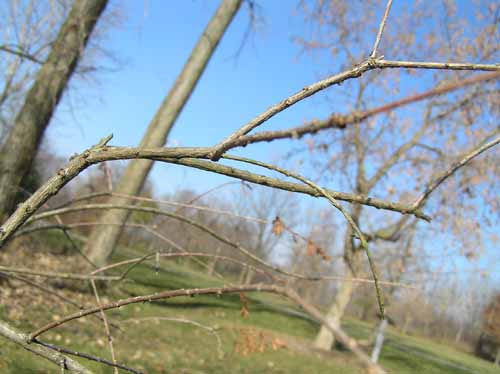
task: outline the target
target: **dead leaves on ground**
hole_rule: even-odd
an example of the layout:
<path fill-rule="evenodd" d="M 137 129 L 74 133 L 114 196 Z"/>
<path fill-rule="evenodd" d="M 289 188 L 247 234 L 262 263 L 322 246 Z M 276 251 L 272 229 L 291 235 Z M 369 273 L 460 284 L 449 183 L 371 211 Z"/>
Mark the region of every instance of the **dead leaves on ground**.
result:
<path fill-rule="evenodd" d="M 287 344 L 284 340 L 277 337 L 270 333 L 250 328 L 238 329 L 238 339 L 235 344 L 234 351 L 242 356 L 246 356 L 253 353 L 262 353 L 268 351 L 276 351 L 280 349 L 288 348 Z"/>

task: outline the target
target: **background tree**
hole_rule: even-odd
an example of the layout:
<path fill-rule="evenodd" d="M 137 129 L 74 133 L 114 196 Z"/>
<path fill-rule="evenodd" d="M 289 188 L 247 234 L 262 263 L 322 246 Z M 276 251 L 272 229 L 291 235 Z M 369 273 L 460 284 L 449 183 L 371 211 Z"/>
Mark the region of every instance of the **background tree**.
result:
<path fill-rule="evenodd" d="M 377 47 L 391 2 L 389 1 L 372 54 L 368 45 L 363 62 L 349 61 L 349 68 L 303 88 L 272 106 L 212 147 L 122 147 L 109 144 L 111 137 L 106 137 L 90 148 L 75 156 L 17 209 L 0 228 L 0 247 L 8 247 L 20 237 L 38 231 L 58 229 L 65 233 L 77 226 L 64 225 L 59 216 L 79 211 L 112 210 L 140 213 L 126 228 L 141 228 L 162 241 L 167 250 L 175 249 L 178 253 L 162 251 L 161 247 L 147 247 L 146 235 L 126 242 L 134 244 L 132 256 L 124 252 L 126 259 L 87 273 L 80 262 L 68 263 L 58 258 L 56 269 L 64 267 L 66 274 L 1 265 L 4 273 L 90 281 L 97 305 L 89 308 L 73 303 L 78 312 L 51 320 L 41 327 L 28 327 L 32 332 L 27 336 L 11 329 L 9 323 L 0 321 L 0 335 L 25 347 L 36 344 L 48 348 L 39 336 L 88 315 L 102 319 L 112 361 L 107 363 L 118 368 L 107 311 L 129 305 L 183 296 L 239 294 L 242 315 L 249 313 L 245 292 L 267 292 L 284 296 L 303 310 L 291 310 L 294 315 L 313 319 L 331 332 L 370 372 L 385 373 L 384 369 L 372 361 L 358 343 L 344 332 L 339 319 L 355 288 L 344 284 L 375 283 L 380 311 L 383 316 L 380 286 L 395 286 L 379 277 L 372 259 L 380 260 L 396 278 L 398 256 L 388 250 L 413 228 L 413 217 L 430 220 L 420 209 L 434 189 L 458 170 L 467 175 L 460 167 L 483 151 L 500 143 L 496 128 L 477 129 L 477 138 L 460 133 L 464 124 L 461 116 L 453 117 L 457 110 L 477 98 L 486 99 L 488 112 L 475 118 L 491 123 L 490 107 L 494 108 L 495 92 L 485 90 L 494 78 L 475 80 L 465 79 L 468 85 L 454 83 L 454 90 L 435 88 L 434 76 L 430 81 L 432 93 L 379 106 L 389 85 L 384 79 L 398 77 L 394 70 L 424 68 L 455 71 L 485 70 L 499 72 L 498 64 L 482 64 L 441 62 L 435 63 L 385 60 L 377 55 Z M 184 203 L 159 201 L 150 198 L 116 193 L 109 187 L 105 195 L 152 206 L 134 204 L 86 204 L 85 200 L 96 196 L 79 196 L 60 208 L 38 213 L 50 198 L 90 166 L 109 161 L 137 159 L 193 167 L 270 187 L 321 198 L 329 204 L 330 212 L 340 211 L 347 222 L 340 250 L 346 261 L 347 276 L 323 274 L 333 268 L 326 264 L 334 250 L 336 222 L 319 215 L 314 218 L 327 224 L 327 229 L 320 225 L 304 225 L 301 229 L 308 257 L 297 255 L 304 273 L 297 273 L 285 263 L 255 256 L 257 252 L 264 257 L 266 236 L 273 239 L 286 229 L 286 219 L 272 219 L 272 229 L 243 224 L 243 216 L 233 213 L 231 221 L 213 218 L 216 208 L 194 206 L 195 195 Z M 283 131 L 247 134 L 278 113 L 326 88 L 343 82 L 356 96 L 352 111 L 347 97 L 341 108 L 349 108 L 347 116 L 339 113 L 325 120 L 339 132 L 338 141 L 319 145 L 309 142 L 309 149 L 332 152 L 332 164 L 341 159 L 337 169 L 323 168 L 316 183 L 288 169 L 228 153 L 231 149 L 254 142 L 282 138 Z M 217 243 L 246 260 L 224 258 L 230 262 L 248 267 L 250 260 L 262 267 L 255 270 L 268 278 L 267 282 L 235 286 L 231 278 L 219 281 L 204 279 L 214 287 L 201 287 L 192 283 L 182 288 L 185 271 L 158 285 L 162 290 L 149 292 L 126 289 L 118 289 L 108 293 L 117 299 L 110 302 L 100 297 L 95 281 L 117 281 L 130 280 L 132 270 L 146 270 L 135 279 L 144 287 L 151 280 L 147 261 L 155 261 L 156 273 L 153 278 L 158 276 L 162 258 L 183 257 L 217 258 Z M 290 278 L 310 282 L 341 280 L 338 292 L 344 305 L 335 304 L 333 318 L 328 319 L 291 288 Z M 446 118 L 453 118 L 459 125 L 449 127 L 464 136 L 446 142 L 450 134 L 430 131 Z M 286 132 L 292 137 L 318 132 L 325 121 L 315 121 L 306 126 Z M 434 307 L 424 291 L 416 295 L 430 314 L 444 316 L 441 307 Z M 465 91 L 481 82 L 480 89 L 457 100 L 439 101 L 460 89 Z M 426 135 L 431 143 L 418 146 L 437 155 L 437 160 L 412 152 Z M 318 183 L 345 184 L 352 193 L 323 188 Z M 435 144 L 457 157 L 468 156 L 464 161 L 450 165 L 456 159 L 432 149 Z M 367 241 L 376 253 L 370 259 L 370 270 L 362 260 L 362 249 L 369 255 Z M 254 167 L 265 168 L 267 173 L 279 173 L 282 179 L 252 172 Z M 429 200 L 431 211 L 438 217 L 441 203 Z M 186 246 L 203 249 L 203 253 L 194 253 L 178 245 L 182 241 Z M 304 287 L 303 293 L 310 299 L 318 298 L 310 288 Z M 395 188 L 387 190 L 382 183 L 390 176 Z M 143 213 L 169 218 L 158 222 L 151 218 L 144 218 Z M 417 246 L 407 245 L 402 256 L 408 257 Z M 123 224 L 106 220 L 95 224 L 114 226 Z M 417 104 L 412 113 L 400 103 Z M 372 100 L 379 105 L 372 109 L 364 110 Z M 379 115 L 397 113 L 381 122 Z M 324 165 L 324 153 L 321 158 L 311 166 Z M 55 218 L 58 225 L 37 226 L 42 222 L 51 224 Z M 43 263 L 29 258 L 34 268 Z M 397 218 L 390 217 L 386 211 L 398 212 Z M 380 208 L 379 212 L 372 214 L 368 207 Z M 157 204 L 170 204 L 170 208 L 160 209 Z M 427 182 L 436 176 L 440 176 L 431 186 Z M 436 80 L 450 78 L 436 73 Z M 244 219 L 262 224 L 263 219 Z M 494 140 L 485 144 L 491 134 L 496 135 Z M 155 230 L 165 223 L 162 233 Z M 394 196 L 405 203 L 393 202 Z M 77 251 L 79 246 L 68 237 Z M 306 174 L 317 171 L 308 167 Z M 291 232 L 292 240 L 300 234 Z M 413 167 L 399 165 L 398 160 Z M 417 225 L 419 236 L 424 231 Z M 164 290 L 180 285 L 177 290 Z M 427 243 L 420 238 L 423 249 Z M 365 278 L 370 271 L 373 279 Z M 118 284 L 126 288 L 127 281 Z M 429 319 L 422 322 L 430 327 Z M 67 364 L 62 357 L 63 370 Z M 397 41 L 401 32 L 395 32 Z M 348 202 L 350 209 L 343 208 Z"/>
<path fill-rule="evenodd" d="M 56 107 L 82 55 L 83 51 L 98 20 L 107 5 L 107 0 L 76 0 L 73 5 L 52 46 L 47 58 L 41 66 L 24 100 L 24 104 L 18 113 L 11 129 L 0 151 L 0 216 L 11 212 L 21 181 L 29 170 L 37 151 L 39 145 Z M 16 46 L 22 53 L 24 46 Z"/>
<path fill-rule="evenodd" d="M 500 362 L 500 294 L 494 295 L 484 311 L 482 320 L 483 322 L 482 334 L 478 344 L 477 350 L 480 355 L 489 358 L 494 358 L 494 362 L 498 365 Z"/>
<path fill-rule="evenodd" d="M 164 100 L 150 124 L 141 142 L 139 147 L 154 147 L 163 146 L 177 118 L 197 84 L 217 46 L 240 6 L 242 0 L 223 0 L 195 46 L 187 62 L 167 96 Z M 104 265 L 114 248 L 122 230 L 122 226 L 102 226 L 94 228 L 90 242 L 92 246 L 88 247 L 87 251 L 92 262 L 100 266 Z M 147 160 L 133 160 L 127 168 L 122 179 L 115 190 L 120 194 L 135 195 L 141 190 L 154 162 Z M 129 215 L 127 211 L 110 211 L 103 216 L 104 221 L 124 223 Z M 112 203 L 123 203 L 123 199 L 113 198 Z"/>
<path fill-rule="evenodd" d="M 411 107 L 381 112 L 380 116 L 370 117 L 341 131 L 332 131 L 310 139 L 307 146 L 313 159 L 311 166 L 322 172 L 324 183 L 331 182 L 362 195 L 373 194 L 385 198 L 396 198 L 403 201 L 412 201 L 438 171 L 477 144 L 499 133 L 497 122 L 490 120 L 498 116 L 498 90 L 493 79 L 488 84 L 472 85 L 449 94 L 414 103 Z M 466 60 L 493 61 L 498 59 L 498 43 L 495 44 L 496 6 L 485 0 L 476 5 L 478 20 L 457 17 L 457 9 L 449 2 L 441 2 L 441 12 L 432 11 L 420 3 L 404 4 L 391 10 L 380 48 L 380 55 L 422 60 L 440 60 L 444 53 Z M 453 232 L 459 244 L 456 255 L 462 255 L 473 247 L 479 256 L 481 245 L 487 238 L 478 238 L 479 232 L 473 228 L 478 220 L 493 223 L 496 215 L 477 209 L 481 205 L 463 204 L 473 196 L 495 211 L 500 207 L 493 201 L 499 172 L 497 155 L 490 154 L 478 165 L 467 169 L 433 196 L 426 206 L 436 217 L 431 225 L 418 224 L 417 229 L 435 233 L 444 230 Z M 325 51 L 327 58 L 334 57 L 338 65 L 351 66 L 363 60 L 365 51 L 370 50 L 378 25 L 373 19 L 373 14 L 382 15 L 386 1 L 371 1 L 360 3 L 337 1 L 304 2 L 300 5 L 315 31 L 310 39 L 297 38 L 307 51 Z M 348 89 L 345 96 L 332 99 L 333 106 L 359 114 L 413 93 L 406 89 L 418 77 L 422 83 L 422 92 L 430 87 L 435 89 L 469 77 L 468 73 L 432 74 L 399 70 L 367 75 L 358 80 L 346 82 Z M 376 254 L 381 241 L 395 241 L 398 237 L 397 233 L 407 228 L 410 222 L 408 217 L 392 219 L 382 213 L 354 204 L 349 213 L 373 241 L 372 246 Z M 362 249 L 349 226 L 345 229 L 344 252 L 348 274 L 355 276 L 365 272 Z M 354 291 L 354 284 L 347 282 L 341 285 L 328 314 L 332 322 L 338 323 Z M 333 337 L 323 328 L 316 339 L 316 346 L 327 349 L 332 345 Z M 401 29 L 414 31 L 402 34 Z"/>

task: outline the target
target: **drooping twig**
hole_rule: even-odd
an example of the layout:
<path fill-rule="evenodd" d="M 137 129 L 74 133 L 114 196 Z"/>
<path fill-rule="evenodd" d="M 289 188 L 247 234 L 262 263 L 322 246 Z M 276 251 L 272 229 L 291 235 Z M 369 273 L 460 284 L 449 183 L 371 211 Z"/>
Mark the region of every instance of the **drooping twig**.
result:
<path fill-rule="evenodd" d="M 379 284 L 379 278 L 376 266 L 368 246 L 368 243 L 359 227 L 344 207 L 332 196 L 324 189 L 313 182 L 300 175 L 270 164 L 238 156 L 228 155 L 223 155 L 224 158 L 248 163 L 276 171 L 284 175 L 298 180 L 306 184 L 320 193 L 337 209 L 342 213 L 350 225 L 361 241 L 361 245 L 367 256 L 372 274 L 376 291 L 379 308 L 382 319 L 384 319 L 384 303 L 383 294 Z"/>
<path fill-rule="evenodd" d="M 27 222 L 31 222 L 53 216 L 83 210 L 92 210 L 97 209 L 101 210 L 114 209 L 124 209 L 132 211 L 137 211 L 146 212 L 166 216 L 188 224 L 205 232 L 220 241 L 228 245 L 242 253 L 244 255 L 262 265 L 279 273 L 297 278 L 309 280 L 309 277 L 305 277 L 302 275 L 287 271 L 281 268 L 263 260 L 241 245 L 206 226 L 198 222 L 177 214 L 163 210 L 149 207 L 144 207 L 131 205 L 105 204 L 90 204 L 88 205 L 63 208 L 42 213 L 32 216 Z M 117 280 L 112 277 L 108 277 L 108 280 Z"/>
<path fill-rule="evenodd" d="M 109 347 L 113 364 L 115 365 L 113 368 L 114 374 L 118 374 L 118 371 L 117 362 L 114 349 L 113 340 L 110 330 L 107 318 L 104 311 L 103 312 L 102 310 L 100 314 L 104 325 L 104 328 Z M 94 280 L 92 279 L 91 278 L 90 282 L 98 305 L 102 304 L 101 303 L 98 291 Z"/>

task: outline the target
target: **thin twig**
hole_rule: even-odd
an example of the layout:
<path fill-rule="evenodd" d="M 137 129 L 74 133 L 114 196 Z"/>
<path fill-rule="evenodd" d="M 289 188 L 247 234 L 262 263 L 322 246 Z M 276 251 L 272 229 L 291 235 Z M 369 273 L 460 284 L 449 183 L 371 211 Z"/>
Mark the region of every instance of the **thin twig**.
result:
<path fill-rule="evenodd" d="M 162 258 L 191 257 L 205 257 L 234 263 L 243 266 L 248 267 L 255 271 L 271 278 L 278 284 L 284 282 L 284 280 L 270 273 L 246 263 L 225 256 L 202 253 L 191 252 L 183 253 L 163 253 L 161 252 L 157 255 Z M 301 279 L 309 281 L 335 281 L 360 283 L 373 284 L 375 280 L 366 278 L 319 275 L 307 277 L 304 274 Z M 96 274 L 126 265 L 140 263 L 156 256 L 156 252 L 139 257 L 130 259 L 107 265 L 99 269 L 94 270 L 92 274 Z M 415 289 L 415 287 L 409 284 L 405 283 L 379 280 L 379 284 L 383 286 L 400 287 L 402 288 Z M 123 279 L 129 271 L 128 269 L 120 275 Z"/>
<path fill-rule="evenodd" d="M 113 369 L 114 373 L 115 374 L 119 374 L 117 365 L 116 367 L 117 362 L 116 358 L 113 344 L 113 340 L 109 327 L 108 321 L 104 311 L 101 310 L 101 317 L 103 321 L 106 337 L 108 342 L 111 355 L 113 364 L 115 365 Z M 90 280 L 90 281 L 96 300 L 98 305 L 102 304 L 101 303 L 98 291 L 94 279 Z"/>
<path fill-rule="evenodd" d="M 122 209 L 133 211 L 149 212 L 150 213 L 166 216 L 188 224 L 205 232 L 220 241 L 232 247 L 240 252 L 244 255 L 262 265 L 279 273 L 297 278 L 309 280 L 309 277 L 305 277 L 302 275 L 287 271 L 277 266 L 271 264 L 263 260 L 241 245 L 206 226 L 198 222 L 177 214 L 170 212 L 150 207 L 144 207 L 132 205 L 106 204 L 89 204 L 89 205 L 70 207 L 49 211 L 32 216 L 27 222 L 32 222 L 56 215 L 69 213 L 77 211 L 99 209 L 97 210 Z M 112 280 L 116 280 L 114 277 Z"/>
<path fill-rule="evenodd" d="M 166 321 L 179 323 L 190 324 L 205 330 L 207 331 L 215 337 L 217 342 L 217 349 L 219 357 L 223 357 L 224 353 L 222 346 L 222 342 L 219 335 L 216 330 L 216 329 L 209 326 L 204 325 L 196 321 L 190 320 L 183 318 L 159 317 L 144 317 L 142 318 L 133 318 L 120 321 L 122 323 L 135 323 L 137 324 L 144 321 Z"/>
<path fill-rule="evenodd" d="M 0 273 L 0 277 L 6 277 L 14 279 L 25 283 L 42 291 L 54 296 L 75 307 L 80 310 L 85 309 L 85 306 L 75 302 L 71 299 L 63 295 L 58 293 L 51 289 L 41 284 L 35 282 L 27 278 L 26 278 L 12 274 L 6 273 Z M 110 323 L 110 326 L 119 329 L 119 328 L 116 324 Z M 101 316 L 95 315 L 96 318 L 101 320 Z"/>
<path fill-rule="evenodd" d="M 467 155 L 460 160 L 454 163 L 445 171 L 433 180 L 427 187 L 420 197 L 416 199 L 413 205 L 415 209 L 419 209 L 425 202 L 431 193 L 441 184 L 449 177 L 475 157 L 479 155 L 485 151 L 491 148 L 500 143 L 500 136 L 491 141 L 481 145 L 477 147 L 471 151 L 467 153 Z"/>
<path fill-rule="evenodd" d="M 369 57 L 373 59 L 376 58 L 377 52 L 377 51 L 385 26 L 390 10 L 392 4 L 392 0 L 388 0 L 386 6 L 384 14 L 377 33 L 375 42 L 371 53 Z"/>
<path fill-rule="evenodd" d="M 367 256 L 372 274 L 376 291 L 378 304 L 380 310 L 381 318 L 384 319 L 384 300 L 382 291 L 380 287 L 378 271 L 375 263 L 369 249 L 368 243 L 362 232 L 347 210 L 332 196 L 324 189 L 313 182 L 300 175 L 270 164 L 238 156 L 224 155 L 223 158 L 247 163 L 259 166 L 276 171 L 284 175 L 298 180 L 306 184 L 326 197 L 329 202 L 344 215 L 349 224 L 357 235 L 361 242 L 361 245 Z"/>
<path fill-rule="evenodd" d="M 38 345 L 60 353 L 64 353 L 70 355 L 83 358 L 88 360 L 93 361 L 110 366 L 115 368 L 119 368 L 135 374 L 145 374 L 144 372 L 128 367 L 122 364 L 112 362 L 108 360 L 95 356 L 89 354 L 68 349 L 69 348 L 60 347 L 37 339 L 33 339 L 31 343 L 36 343 L 36 345 L 32 344 L 29 346 L 34 346 Z"/>
<path fill-rule="evenodd" d="M 290 128 L 284 130 L 268 131 L 261 131 L 254 134 L 246 135 L 241 137 L 235 142 L 234 146 L 245 146 L 260 142 L 270 142 L 274 140 L 287 138 L 298 139 L 308 134 L 314 134 L 327 129 L 344 129 L 348 126 L 358 124 L 371 117 L 394 110 L 400 107 L 453 91 L 470 85 L 497 79 L 500 77 L 500 72 L 493 72 L 476 75 L 467 79 L 457 80 L 451 83 L 414 95 L 409 96 L 365 111 L 345 115 L 336 113 L 329 116 L 328 118 L 320 120 L 314 120 L 303 125 Z"/>

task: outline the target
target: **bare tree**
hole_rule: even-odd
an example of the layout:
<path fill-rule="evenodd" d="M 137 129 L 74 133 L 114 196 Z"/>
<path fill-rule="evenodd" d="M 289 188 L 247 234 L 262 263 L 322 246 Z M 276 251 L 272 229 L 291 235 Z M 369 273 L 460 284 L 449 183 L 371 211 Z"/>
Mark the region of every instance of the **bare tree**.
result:
<path fill-rule="evenodd" d="M 93 30 L 99 18 L 107 4 L 107 0 L 77 0 L 73 5 L 52 46 L 48 56 L 41 66 L 24 100 L 24 104 L 18 113 L 11 129 L 0 151 L 0 216 L 11 212 L 20 183 L 25 174 L 30 168 L 43 135 L 48 125 L 56 107 L 75 69 Z M 28 53 L 23 50 L 24 46 L 17 46 L 21 53 Z M 9 87 L 5 87 L 5 92 L 9 91 Z M 6 84 L 9 85 L 10 75 Z"/>
<path fill-rule="evenodd" d="M 360 195 L 373 194 L 390 198 L 397 196 L 401 200 L 413 200 L 424 186 L 441 171 L 444 164 L 461 158 L 473 145 L 498 134 L 497 122 L 489 120 L 498 114 L 498 91 L 495 87 L 496 73 L 480 84 L 475 83 L 479 76 L 469 77 L 461 73 L 428 77 L 433 83 L 430 90 L 392 101 L 386 100 L 405 90 L 404 85 L 416 78 L 401 71 L 387 71 L 379 75 L 368 75 L 359 80 L 348 82 L 350 94 L 344 98 L 335 98 L 335 103 L 352 107 L 351 119 L 338 113 L 324 120 L 311 123 L 317 131 L 333 127 L 344 130 L 309 139 L 307 147 L 319 156 L 312 165 L 323 172 L 332 171 L 326 178 L 337 180 Z M 325 49 L 333 53 L 345 64 L 354 64 L 363 59 L 363 54 L 374 42 L 365 32 L 370 24 L 374 32 L 386 29 L 381 39 L 377 37 L 374 50 L 380 46 L 380 54 L 396 53 L 400 55 L 430 59 L 445 53 L 481 61 L 489 61 L 498 57 L 498 43 L 494 42 L 495 7 L 490 7 L 484 2 L 477 6 L 482 21 L 479 29 L 467 34 L 458 32 L 459 28 L 473 28 L 455 15 L 457 10 L 443 2 L 443 13 L 434 14 L 418 5 L 406 5 L 406 10 L 390 15 L 391 1 L 367 1 L 363 5 L 338 1 L 303 2 L 302 5 L 308 18 L 319 30 L 310 40 L 298 39 L 307 50 Z M 424 203 L 439 217 L 432 226 L 417 228 L 429 230 L 443 230 L 443 225 L 457 234 L 462 244 L 462 254 L 481 240 L 472 228 L 479 212 L 473 208 L 465 212 L 461 208 L 468 191 L 483 189 L 480 196 L 489 201 L 494 193 L 498 169 L 498 158 L 493 153 L 481 162 L 481 167 L 470 167 L 451 182 L 455 187 L 429 201 L 427 197 L 418 202 L 422 207 Z M 409 217 L 389 219 L 360 205 L 353 205 L 349 213 L 376 251 L 382 250 L 382 241 L 393 242 L 399 240 L 402 232 L 412 226 Z M 347 225 L 344 241 L 344 256 L 350 276 L 366 272 L 363 246 L 352 226 Z M 355 290 L 355 284 L 346 282 L 340 286 L 328 315 L 333 324 L 339 322 Z M 425 51 L 417 45 L 412 33 L 400 33 L 401 29 L 413 29 L 430 17 L 441 17 L 444 12 L 447 22 L 437 23 L 438 28 L 418 37 L 419 41 L 429 43 Z M 322 328 L 316 339 L 316 347 L 330 349 L 334 337 Z M 380 25 L 370 20 L 372 12 L 379 14 L 384 20 Z M 402 83 L 389 84 L 395 79 Z M 471 45 L 465 50 L 462 45 Z"/>

